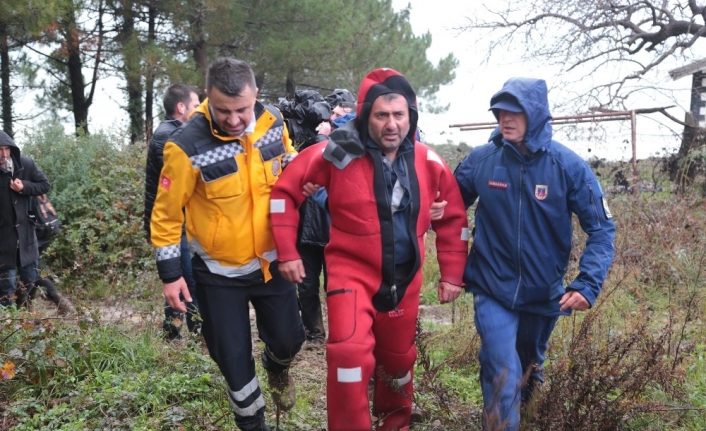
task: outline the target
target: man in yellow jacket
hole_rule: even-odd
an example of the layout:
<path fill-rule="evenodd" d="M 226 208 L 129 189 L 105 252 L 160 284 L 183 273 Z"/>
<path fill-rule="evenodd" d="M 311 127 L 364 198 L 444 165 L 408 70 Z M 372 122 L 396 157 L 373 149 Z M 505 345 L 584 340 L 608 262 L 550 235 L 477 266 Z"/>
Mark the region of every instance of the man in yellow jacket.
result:
<path fill-rule="evenodd" d="M 178 299 L 180 292 L 189 303 L 192 299 L 181 273 L 180 256 L 180 239 L 185 207 L 187 237 L 192 258 L 197 297 L 203 321 L 202 333 L 211 356 L 218 365 L 228 384 L 229 400 L 240 430 L 269 430 L 264 419 L 265 401 L 255 372 L 248 304 L 252 303 L 256 313 L 259 337 L 265 344 L 262 359 L 274 402 L 282 410 L 289 410 L 295 403 L 294 385 L 288 370 L 305 337 L 298 309 L 296 286 L 281 277 L 273 263 L 277 257 L 270 221 L 270 192 L 286 164 L 296 155 L 281 115 L 276 108 L 258 103 L 254 73 L 248 64 L 232 58 L 220 58 L 210 65 L 207 78 L 207 97 L 186 122 L 171 135 L 164 148 L 164 163 L 151 220 L 151 240 L 156 249 L 156 260 L 165 298 L 174 309 L 186 311 L 185 304 Z"/>

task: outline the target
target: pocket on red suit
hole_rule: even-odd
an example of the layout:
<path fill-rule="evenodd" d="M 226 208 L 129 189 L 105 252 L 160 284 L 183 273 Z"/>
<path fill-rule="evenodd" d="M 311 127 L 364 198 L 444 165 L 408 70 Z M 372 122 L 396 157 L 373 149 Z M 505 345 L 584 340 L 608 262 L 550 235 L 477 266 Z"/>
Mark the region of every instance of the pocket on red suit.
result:
<path fill-rule="evenodd" d="M 329 328 L 329 343 L 333 343 L 345 341 L 353 336 L 355 331 L 357 316 L 356 312 L 357 304 L 357 299 L 356 290 L 343 288 L 341 289 L 331 289 L 327 291 L 328 324 Z"/>

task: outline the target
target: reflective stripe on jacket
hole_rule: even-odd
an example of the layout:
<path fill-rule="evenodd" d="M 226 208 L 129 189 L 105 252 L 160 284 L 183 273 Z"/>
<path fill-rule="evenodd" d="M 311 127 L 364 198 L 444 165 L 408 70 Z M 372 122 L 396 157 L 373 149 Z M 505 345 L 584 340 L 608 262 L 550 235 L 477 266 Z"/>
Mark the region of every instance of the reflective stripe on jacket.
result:
<path fill-rule="evenodd" d="M 186 226 L 191 252 L 199 255 L 213 273 L 231 277 L 238 277 L 262 268 L 266 281 L 270 279 L 269 264 L 277 258 L 270 224 L 269 207 L 270 191 L 286 164 L 296 155 L 281 115 L 276 108 L 256 103 L 255 110 L 256 125 L 253 133 L 240 137 L 226 136 L 211 118 L 207 99 L 200 105 L 187 123 L 171 136 L 164 148 L 164 163 L 151 220 L 152 242 L 156 249 L 157 266 L 161 280 L 175 279 L 181 275 L 179 244 L 183 219 L 182 207 L 186 207 Z"/>

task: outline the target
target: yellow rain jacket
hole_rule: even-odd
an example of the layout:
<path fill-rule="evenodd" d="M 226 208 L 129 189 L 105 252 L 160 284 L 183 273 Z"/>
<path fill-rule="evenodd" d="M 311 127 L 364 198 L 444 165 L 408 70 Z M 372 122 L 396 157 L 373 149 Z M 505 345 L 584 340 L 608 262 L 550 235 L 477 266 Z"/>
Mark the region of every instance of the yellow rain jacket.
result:
<path fill-rule="evenodd" d="M 186 214 L 186 229 L 190 251 L 199 255 L 212 273 L 230 277 L 239 277 L 261 269 L 267 282 L 271 277 L 268 266 L 277 259 L 270 219 L 270 191 L 286 164 L 296 156 L 281 115 L 276 108 L 256 102 L 254 113 L 256 120 L 254 132 L 240 137 L 227 136 L 210 116 L 207 98 L 194 112 L 189 120 L 171 135 L 164 148 L 164 163 L 151 220 L 151 240 L 156 250 L 156 258 L 160 278 L 164 281 L 174 281 L 181 276 L 180 245 L 182 226 Z"/>

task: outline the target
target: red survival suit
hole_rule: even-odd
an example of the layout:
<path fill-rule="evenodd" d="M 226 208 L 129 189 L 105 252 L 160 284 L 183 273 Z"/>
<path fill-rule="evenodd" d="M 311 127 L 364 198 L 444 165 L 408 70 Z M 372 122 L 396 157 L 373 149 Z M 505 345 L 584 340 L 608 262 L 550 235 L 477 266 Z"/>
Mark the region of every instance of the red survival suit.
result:
<path fill-rule="evenodd" d="M 296 244 L 299 215 L 297 209 L 305 199 L 301 188 L 308 182 L 324 186 L 328 192 L 328 205 L 331 216 L 330 241 L 325 250 L 328 279 L 327 302 L 329 321 L 327 393 L 328 427 L 330 431 L 363 431 L 372 429 L 368 400 L 368 382 L 373 375 L 375 382 L 373 414 L 381 420 L 377 430 L 408 429 L 413 393 L 413 367 L 416 359 L 415 334 L 424 257 L 424 238 L 430 224 L 437 233 L 436 245 L 442 280 L 460 286 L 467 254 L 468 229 L 466 211 L 456 182 L 450 169 L 434 151 L 414 139 L 417 122 L 416 95 L 403 75 L 391 69 L 377 69 L 367 75 L 360 87 L 356 119 L 332 133 L 329 140 L 306 149 L 290 164 L 271 192 L 271 216 L 279 262 L 299 260 Z M 372 103 L 379 95 L 398 92 L 407 98 L 410 114 L 410 132 L 408 138 L 415 149 L 397 157 L 405 157 L 411 188 L 410 237 L 414 239 L 414 264 L 402 274 L 395 268 L 392 214 L 382 171 L 381 151 L 366 151 L 368 120 Z M 446 200 L 448 204 L 441 220 L 431 222 L 429 208 L 438 195 L 438 201 Z"/>

